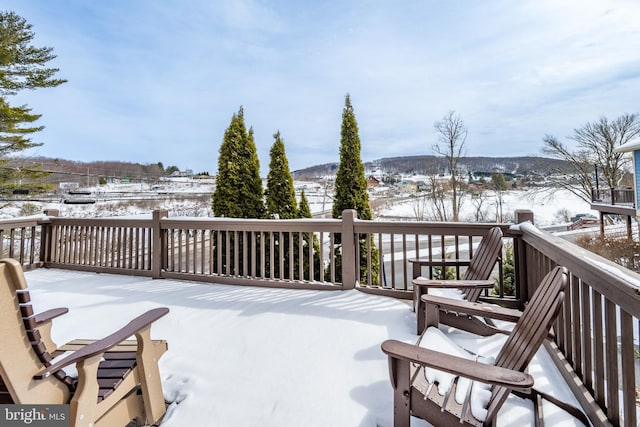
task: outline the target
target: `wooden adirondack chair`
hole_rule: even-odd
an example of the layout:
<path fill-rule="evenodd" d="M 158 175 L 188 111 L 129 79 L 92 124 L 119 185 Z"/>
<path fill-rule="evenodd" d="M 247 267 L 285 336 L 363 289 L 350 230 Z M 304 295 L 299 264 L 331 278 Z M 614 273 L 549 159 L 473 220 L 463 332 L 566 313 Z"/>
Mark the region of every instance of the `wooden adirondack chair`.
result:
<path fill-rule="evenodd" d="M 387 340 L 382 345 L 382 350 L 389 356 L 390 376 L 394 394 L 394 427 L 409 427 L 411 415 L 423 418 L 437 427 L 458 425 L 471 426 L 490 426 L 494 422 L 498 412 L 511 391 L 529 392 L 533 386 L 533 378 L 524 371 L 546 337 L 561 308 L 564 298 L 564 288 L 567 282 L 567 271 L 562 267 L 557 267 L 546 276 L 526 307 L 496 358 L 494 365 L 490 365 L 394 340 Z M 443 396 L 438 393 L 438 388 L 428 381 L 424 372 L 425 367 L 432 368 L 491 385 L 485 419 L 476 419 L 469 409 L 470 394 L 466 395 L 464 403 L 460 404 L 455 400 L 455 389 L 461 381 L 456 381 L 447 394 Z M 443 309 L 464 312 L 474 315 L 502 318 L 500 307 L 488 304 L 476 303 L 426 295 L 423 298 L 427 305 L 427 330 L 438 327 L 438 321 Z M 505 317 L 510 316 L 510 310 Z"/>
<path fill-rule="evenodd" d="M 102 426 L 107 427 L 128 425 L 133 419 L 138 426 L 146 423 L 153 424 L 162 418 L 166 409 L 161 386 L 157 360 L 166 349 L 166 341 L 150 340 L 150 329 L 152 322 L 168 313 L 168 308 L 157 308 L 140 315 L 118 331 L 100 340 L 73 343 L 69 348 L 79 349 L 66 357 L 65 348 L 57 349 L 50 335 L 52 319 L 65 313 L 67 309 L 54 309 L 39 315 L 34 314 L 26 281 L 20 264 L 12 259 L 1 259 L 0 267 L 0 403 L 31 404 L 70 404 L 70 425 L 74 427 Z M 76 364 L 78 379 L 67 376 L 62 368 Z M 64 353 L 59 360 L 53 358 L 57 353 Z M 136 341 L 126 340 L 135 334 Z"/>
<path fill-rule="evenodd" d="M 473 302 L 477 301 L 483 289 L 494 287 L 494 281 L 489 279 L 492 271 L 501 254 L 503 243 L 503 233 L 499 227 L 493 227 L 483 236 L 473 257 L 469 260 L 431 260 L 424 258 L 409 259 L 413 264 L 413 274 L 414 304 L 417 320 L 417 334 L 421 334 L 425 328 L 425 319 L 424 314 L 425 306 L 421 298 L 430 288 L 449 289 L 460 289 L 465 300 Z M 421 269 L 425 265 L 446 267 L 451 266 L 468 266 L 461 280 L 436 280 L 420 277 Z M 457 327 L 459 319 L 454 316 L 447 316 L 440 319 L 441 323 Z M 482 329 L 483 325 L 478 325 L 478 334 Z"/>

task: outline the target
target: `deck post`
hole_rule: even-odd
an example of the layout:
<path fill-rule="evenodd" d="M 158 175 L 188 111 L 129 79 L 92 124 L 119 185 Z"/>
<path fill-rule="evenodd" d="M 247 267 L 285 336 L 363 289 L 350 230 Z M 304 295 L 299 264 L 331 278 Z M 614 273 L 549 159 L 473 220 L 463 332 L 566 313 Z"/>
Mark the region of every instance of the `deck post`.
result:
<path fill-rule="evenodd" d="M 601 211 L 599 213 L 599 218 L 600 234 L 600 238 L 604 240 L 605 234 L 604 217 L 604 213 L 605 212 Z"/>
<path fill-rule="evenodd" d="M 52 225 L 48 222 L 40 222 L 41 230 L 40 246 L 39 259 L 40 264 L 43 265 L 47 262 L 49 262 L 51 257 L 52 251 L 53 240 L 52 235 Z M 43 213 L 48 217 L 55 217 L 59 216 L 59 210 L 55 209 L 46 209 Z"/>
<path fill-rule="evenodd" d="M 166 249 L 165 241 L 161 227 L 161 219 L 168 217 L 168 210 L 154 210 L 152 214 L 152 246 L 151 250 L 152 264 L 152 277 L 155 279 L 161 278 L 161 273 L 165 263 L 166 255 L 165 253 Z"/>
<path fill-rule="evenodd" d="M 516 273 L 516 298 L 519 302 L 522 309 L 525 302 L 529 300 L 529 284 L 527 270 L 526 244 L 521 237 L 514 237 L 513 247 L 514 253 L 514 261 Z M 517 209 L 514 214 L 516 225 L 528 221 L 534 224 L 534 214 L 532 210 Z"/>
<path fill-rule="evenodd" d="M 533 211 L 525 209 L 516 209 L 514 215 L 516 224 L 518 224 L 524 222 L 529 221 L 533 224 L 535 224 L 534 221 L 534 215 Z"/>
<path fill-rule="evenodd" d="M 354 224 L 357 217 L 357 211 L 352 209 L 347 209 L 342 212 L 342 220 L 341 243 L 342 247 L 341 251 L 342 261 L 342 283 L 343 289 L 354 289 L 355 287 L 357 276 L 357 270 L 359 270 L 359 260 L 356 259 L 356 248 L 357 240 L 355 239 Z"/>

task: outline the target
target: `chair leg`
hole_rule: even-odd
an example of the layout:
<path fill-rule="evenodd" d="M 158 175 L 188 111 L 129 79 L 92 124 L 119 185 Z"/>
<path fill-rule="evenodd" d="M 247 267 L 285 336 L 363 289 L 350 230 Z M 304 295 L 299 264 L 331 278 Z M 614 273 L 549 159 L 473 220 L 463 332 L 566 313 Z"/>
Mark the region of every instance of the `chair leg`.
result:
<path fill-rule="evenodd" d="M 543 410 L 542 397 L 538 394 L 536 394 L 533 404 L 534 404 L 534 415 L 535 427 L 544 427 L 544 419 Z"/>
<path fill-rule="evenodd" d="M 414 290 L 414 294 L 416 311 L 417 327 L 416 334 L 420 336 L 426 327 L 425 322 L 425 304 L 420 297 L 425 293 L 422 287 L 414 285 L 415 286 Z"/>
<path fill-rule="evenodd" d="M 138 342 L 137 356 L 143 401 L 148 422 L 153 423 L 159 420 L 165 413 L 166 409 L 162 392 L 161 382 L 156 353 L 153 343 L 150 337 L 150 326 L 135 334 Z"/>
<path fill-rule="evenodd" d="M 394 427 L 410 427 L 410 408 L 411 404 L 410 399 L 410 363 L 409 361 L 392 358 L 389 358 L 390 370 L 392 377 L 392 384 L 394 387 Z"/>

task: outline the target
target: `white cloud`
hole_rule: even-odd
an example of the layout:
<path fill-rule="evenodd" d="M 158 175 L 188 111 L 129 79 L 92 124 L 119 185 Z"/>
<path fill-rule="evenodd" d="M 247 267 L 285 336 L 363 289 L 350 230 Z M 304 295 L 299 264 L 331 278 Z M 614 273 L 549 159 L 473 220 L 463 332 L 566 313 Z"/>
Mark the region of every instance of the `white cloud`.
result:
<path fill-rule="evenodd" d="M 48 6 L 34 1 L 8 0 L 5 7 L 16 11 L 34 25 L 37 44 L 53 46 L 59 57 L 55 62 L 69 82 L 61 87 L 32 92 L 21 97 L 37 112 L 43 113 L 42 154 L 81 160 L 109 157 L 129 161 L 173 163 L 196 170 L 216 170 L 218 147 L 232 114 L 243 104 L 248 125 L 254 126 L 260 161 L 265 172 L 273 133 L 279 129 L 284 137 L 291 169 L 338 160 L 340 121 L 345 93 L 351 93 L 361 134 L 363 160 L 410 154 L 429 154 L 434 139 L 433 123 L 451 109 L 458 111 L 469 128 L 469 155 L 518 155 L 539 153 L 545 133 L 561 137 L 602 115 L 614 117 L 637 109 L 639 33 L 640 6 L 631 1 L 614 2 L 496 1 L 466 4 L 431 2 L 338 2 L 305 4 L 297 2 L 244 0 L 240 2 L 119 2 L 89 4 L 72 0 Z M 84 140 L 95 141 L 81 148 Z"/>

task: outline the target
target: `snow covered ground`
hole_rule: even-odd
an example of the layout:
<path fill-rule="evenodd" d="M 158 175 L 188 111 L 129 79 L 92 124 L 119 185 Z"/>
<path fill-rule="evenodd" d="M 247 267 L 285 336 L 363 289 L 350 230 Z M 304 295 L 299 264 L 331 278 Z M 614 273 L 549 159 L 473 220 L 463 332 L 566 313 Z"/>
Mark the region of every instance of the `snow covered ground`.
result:
<path fill-rule="evenodd" d="M 142 312 L 158 306 L 168 306 L 171 312 L 154 324 L 151 336 L 168 340 L 170 350 L 159 360 L 165 397 L 171 403 L 162 427 L 208 426 L 233 427 L 327 427 L 391 427 L 393 408 L 386 356 L 380 351 L 380 343 L 389 338 L 415 343 L 415 317 L 407 303 L 389 298 L 364 294 L 358 291 L 303 291 L 206 284 L 165 279 L 161 280 L 51 269 L 38 269 L 26 273 L 36 311 L 67 305 L 71 311 L 54 323 L 53 337 L 60 344 L 75 338 L 98 338 L 108 334 Z M 575 401 L 545 351 L 541 350 L 530 367 L 537 388 L 575 405 Z M 531 402 L 511 396 L 497 420 L 500 426 L 533 426 Z M 493 355 L 502 337 L 478 340 L 460 332 L 450 334 L 454 340 L 485 356 Z M 544 408 L 547 425 L 564 427 L 581 425 L 567 414 L 549 403 Z M 424 421 L 412 419 L 412 427 L 428 426 Z"/>
<path fill-rule="evenodd" d="M 502 196 L 502 214 L 505 221 L 512 220 L 515 211 L 520 209 L 533 211 L 536 225 L 545 226 L 562 223 L 567 223 L 572 216 L 581 213 L 597 215 L 597 211 L 591 211 L 590 204 L 565 190 L 548 188 L 541 191 L 505 191 Z M 485 221 L 495 221 L 499 207 L 496 196 L 492 192 L 488 192 L 479 209 L 479 201 L 466 197 L 463 203 L 460 217 L 462 221 L 476 222 L 478 217 Z M 391 201 L 377 213 L 380 217 L 416 219 L 416 211 L 420 211 L 419 200 L 412 198 L 406 198 L 397 202 Z"/>
<path fill-rule="evenodd" d="M 211 203 L 212 183 L 207 180 L 190 180 L 186 178 L 156 185 L 142 184 L 113 184 L 87 189 L 92 194 L 76 197 L 96 200 L 91 204 L 66 204 L 63 200 L 75 197 L 63 194 L 53 200 L 41 201 L 35 200 L 26 202 L 9 200 L 0 203 L 0 218 L 8 218 L 42 213 L 46 209 L 57 209 L 62 217 L 101 217 L 142 215 L 151 213 L 155 209 L 168 209 L 170 217 L 181 216 L 212 217 Z M 536 224 L 540 226 L 567 223 L 570 217 L 580 213 L 598 214 L 591 210 L 589 204 L 565 190 L 544 189 L 536 193 L 532 191 L 507 191 L 503 193 L 502 210 L 504 222 L 511 220 L 516 209 L 528 209 L 534 212 Z M 402 194 L 388 198 L 374 192 L 370 196 L 375 218 L 389 220 L 417 220 L 416 211 L 424 211 L 421 220 L 433 220 L 429 207 L 422 206 L 421 196 Z M 487 191 L 481 200 L 467 196 L 463 203 L 460 217 L 462 221 L 477 222 L 494 222 L 499 212 L 497 198 L 492 192 Z M 322 183 L 307 181 L 295 181 L 295 185 L 298 196 L 303 189 L 313 214 L 332 211 L 332 194 L 330 188 Z"/>

